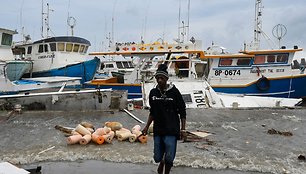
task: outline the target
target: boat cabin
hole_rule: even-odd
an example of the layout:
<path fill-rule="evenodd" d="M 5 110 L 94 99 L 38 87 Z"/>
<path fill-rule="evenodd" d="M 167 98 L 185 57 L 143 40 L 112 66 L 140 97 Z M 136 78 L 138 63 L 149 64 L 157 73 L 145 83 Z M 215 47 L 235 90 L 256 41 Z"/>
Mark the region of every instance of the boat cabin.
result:
<path fill-rule="evenodd" d="M 13 49 L 14 54 L 18 56 L 22 59 L 30 59 L 28 60 L 42 59 L 51 58 L 55 56 L 51 54 L 57 52 L 69 54 L 73 53 L 77 54 L 84 55 L 86 54 L 91 43 L 87 40 L 82 38 L 70 36 L 63 36 L 61 37 L 53 37 L 45 39 L 40 40 L 32 43 L 26 44 L 16 44 L 14 48 Z"/>
<path fill-rule="evenodd" d="M 0 28 L 0 60 L 3 61 L 10 60 L 14 60 L 14 56 L 13 56 L 11 48 L 13 41 L 13 35 L 18 33 L 15 31 L 2 28 Z"/>

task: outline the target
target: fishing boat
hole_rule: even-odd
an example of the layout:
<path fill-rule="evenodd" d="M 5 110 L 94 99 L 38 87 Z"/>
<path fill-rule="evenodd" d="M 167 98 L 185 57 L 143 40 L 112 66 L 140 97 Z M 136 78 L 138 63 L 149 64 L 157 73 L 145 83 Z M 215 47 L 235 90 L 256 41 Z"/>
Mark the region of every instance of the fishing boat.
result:
<path fill-rule="evenodd" d="M 204 53 L 201 49 L 201 41 L 197 41 L 193 43 L 175 44 L 162 43 L 153 45 L 147 44 L 145 47 L 141 45 L 118 46 L 114 51 L 109 52 L 89 53 L 92 55 L 120 55 L 128 57 L 138 57 L 139 61 L 135 66 L 134 70 L 127 79 L 129 79 L 124 83 L 118 83 L 103 81 L 97 81 L 93 80 L 90 84 L 99 88 L 103 87 L 114 88 L 120 86 L 127 89 L 132 86 L 141 86 L 141 98 L 145 107 L 149 107 L 148 98 L 150 90 L 157 85 L 154 79 L 154 74 L 158 66 L 162 63 L 168 65 L 169 79 L 169 83 L 174 84 L 181 92 L 186 104 L 187 108 L 205 108 L 244 107 L 270 107 L 293 106 L 302 100 L 300 99 L 284 99 L 269 97 L 259 97 L 236 95 L 220 94 L 215 92 L 208 82 L 205 79 L 205 72 L 207 65 L 207 61 L 200 60 L 205 57 Z"/>
<path fill-rule="evenodd" d="M 260 35 L 265 32 L 262 29 L 262 0 L 255 0 L 255 18 L 254 39 L 251 44 L 244 44 L 243 50 L 236 54 L 230 54 L 225 52 L 223 47 L 216 45 L 212 45 L 205 53 L 203 60 L 208 60 L 208 64 L 206 77 L 208 82 L 213 88 L 217 92 L 233 94 L 241 94 L 251 96 L 264 96 L 288 98 L 306 98 L 306 76 L 305 72 L 306 60 L 306 55 L 302 48 L 295 46 L 288 48 L 285 46 L 281 46 L 280 41 L 286 34 L 278 31 L 286 31 L 286 27 L 280 24 L 276 25 L 273 30 L 273 35 L 279 40 L 279 44 L 274 48 L 264 49 L 260 48 Z"/>
<path fill-rule="evenodd" d="M 124 83 L 124 77 L 125 77 L 132 73 L 134 69 L 134 64 L 133 59 L 121 56 L 122 55 L 111 55 L 105 56 L 107 55 L 103 56 L 97 56 L 100 60 L 100 65 L 94 77 L 96 79 L 105 79 L 111 77 L 117 77 L 118 82 Z"/>
<path fill-rule="evenodd" d="M 27 60 L 31 60 L 33 63 L 33 67 L 31 72 L 24 75 L 23 77 L 39 77 L 62 76 L 77 77 L 81 77 L 81 83 L 92 80 L 100 63 L 100 59 L 96 58 L 88 58 L 87 51 L 90 45 L 89 41 L 83 38 L 72 36 L 58 36 L 56 37 L 52 37 L 46 38 L 30 43 L 18 44 L 14 45 L 13 51 L 16 56 L 21 57 Z"/>
<path fill-rule="evenodd" d="M 0 62 L 4 62 L 6 66 L 6 70 L 5 72 L 7 75 L 8 79 L 12 81 L 17 80 L 19 80 L 23 75 L 31 70 L 32 66 L 32 62 L 27 60 L 17 59 L 15 59 L 15 58 L 12 51 L 13 35 L 18 33 L 17 32 L 12 30 L 1 28 L 0 29 Z"/>
<path fill-rule="evenodd" d="M 47 2 L 47 13 L 42 9 L 42 28 L 41 32 L 42 39 L 32 42 L 30 36 L 25 36 L 24 40 L 19 42 L 15 42 L 13 46 L 13 52 L 15 56 L 23 59 L 33 61 L 33 66 L 31 72 L 27 73 L 22 77 L 41 77 L 60 76 L 77 77 L 81 77 L 81 84 L 82 84 L 93 79 L 94 76 L 100 63 L 100 59 L 93 57 L 89 57 L 87 53 L 88 49 L 91 44 L 87 39 L 79 37 L 73 36 L 73 29 L 75 24 L 75 20 L 71 23 L 70 19 L 75 19 L 71 17 L 67 18 L 68 24 L 72 30 L 71 36 L 50 36 L 49 33 L 50 29 L 49 20 L 50 18 L 49 13 L 51 10 Z M 43 0 L 42 2 L 42 6 L 43 8 Z"/>
<path fill-rule="evenodd" d="M 302 49 L 295 46 L 291 49 L 287 49 L 283 46 L 281 49 L 267 50 L 244 50 L 239 54 L 205 54 L 204 59 L 209 60 L 207 80 L 212 87 L 217 92 L 258 96 L 266 96 L 288 98 L 306 98 L 306 90 L 304 87 L 306 83 L 305 65 L 306 66 L 305 60 L 306 56 Z"/>

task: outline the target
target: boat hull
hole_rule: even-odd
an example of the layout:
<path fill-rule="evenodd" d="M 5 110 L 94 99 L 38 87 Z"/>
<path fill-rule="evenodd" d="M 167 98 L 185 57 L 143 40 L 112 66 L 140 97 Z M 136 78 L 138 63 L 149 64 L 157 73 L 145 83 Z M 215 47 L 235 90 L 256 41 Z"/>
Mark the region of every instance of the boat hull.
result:
<path fill-rule="evenodd" d="M 74 64 L 67 65 L 64 67 L 59 68 L 55 69 L 51 69 L 46 71 L 34 72 L 25 74 L 23 77 L 41 77 L 60 76 L 77 77 L 81 77 L 81 84 L 83 84 L 88 81 L 92 80 L 95 74 L 100 63 L 100 59 L 96 58 L 90 60 Z"/>
<path fill-rule="evenodd" d="M 93 84 L 93 83 L 91 84 L 86 84 L 85 87 L 88 88 L 103 89 L 107 89 L 111 88 L 113 90 L 126 90 L 128 93 L 128 99 L 131 99 L 142 98 L 142 88 L 141 84 L 133 84 L 115 83 L 103 83 L 99 84 L 97 83 Z"/>
<path fill-rule="evenodd" d="M 33 66 L 31 61 L 13 60 L 11 61 L 7 61 L 6 66 L 6 70 L 7 76 L 10 81 L 13 81 L 21 79 L 22 76 L 26 73 L 30 71 L 32 67 Z"/>
<path fill-rule="evenodd" d="M 267 84 L 262 84 L 262 89 L 260 86 L 259 81 L 256 81 L 247 85 L 243 86 L 239 85 L 235 86 L 235 85 L 230 86 L 220 85 L 212 85 L 213 89 L 217 92 L 222 93 L 239 94 L 257 96 L 279 97 L 284 98 L 305 98 L 306 96 L 306 75 L 298 75 L 300 76 L 295 76 L 287 78 L 275 78 L 267 79 L 269 84 L 267 87 Z M 260 82 L 263 83 L 268 83 L 266 82 Z"/>

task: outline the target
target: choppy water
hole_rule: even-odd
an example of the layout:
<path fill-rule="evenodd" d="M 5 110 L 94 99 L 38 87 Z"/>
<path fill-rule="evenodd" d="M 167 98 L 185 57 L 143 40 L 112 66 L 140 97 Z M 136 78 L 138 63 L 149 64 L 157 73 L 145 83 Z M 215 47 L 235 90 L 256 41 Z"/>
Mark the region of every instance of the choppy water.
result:
<path fill-rule="evenodd" d="M 305 109 L 267 109 L 245 110 L 217 109 L 189 109 L 187 117 L 187 129 L 192 131 L 199 130 L 205 130 L 214 133 L 207 138 L 215 143 L 209 146 L 206 141 L 200 142 L 178 143 L 178 150 L 174 165 L 177 167 L 187 167 L 187 169 L 230 169 L 243 172 L 250 172 L 273 173 L 277 174 L 282 173 L 288 173 L 301 174 L 306 172 L 306 162 L 296 159 L 300 155 L 306 155 L 306 122 Z M 9 161 L 15 164 L 34 164 L 53 161 L 70 161 L 91 160 L 98 161 L 105 160 L 111 162 L 128 163 L 150 165 L 155 165 L 152 158 L 153 140 L 150 136 L 147 144 L 113 141 L 113 143 L 100 145 L 90 144 L 84 146 L 78 145 L 66 145 L 66 138 L 61 131 L 53 129 L 56 124 L 73 127 L 82 121 L 92 122 L 97 127 L 101 127 L 104 122 L 109 121 L 118 121 L 122 123 L 124 127 L 130 128 L 139 123 L 123 112 L 116 112 L 113 114 L 106 112 L 99 112 L 26 112 L 21 115 L 12 117 L 7 121 L 0 121 L 1 132 L 0 135 L 0 161 Z M 272 135 L 266 132 L 272 128 L 279 131 L 291 131 L 294 136 Z M 149 111 L 143 110 L 136 110 L 132 112 L 145 122 Z M 1 113 L 2 116 L 7 113 Z"/>

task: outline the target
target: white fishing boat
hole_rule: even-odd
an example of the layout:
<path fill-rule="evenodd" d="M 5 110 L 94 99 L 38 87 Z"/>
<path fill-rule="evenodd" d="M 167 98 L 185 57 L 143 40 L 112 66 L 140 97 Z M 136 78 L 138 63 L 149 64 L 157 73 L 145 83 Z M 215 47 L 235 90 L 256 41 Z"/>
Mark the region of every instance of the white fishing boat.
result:
<path fill-rule="evenodd" d="M 16 57 L 32 61 L 33 65 L 31 72 L 27 73 L 22 77 L 43 77 L 58 76 L 81 77 L 81 84 L 85 83 L 84 82 L 92 80 L 95 74 L 100 63 L 100 59 L 93 57 L 89 57 L 87 53 L 88 49 L 91 44 L 87 39 L 79 37 L 73 36 L 52 36 L 54 37 L 49 36 L 50 25 L 49 24 L 49 10 L 50 12 L 49 4 L 47 3 L 48 9 L 46 13 L 42 8 L 42 39 L 32 42 L 30 36 L 26 36 L 24 40 L 19 42 L 15 42 L 13 48 L 13 52 Z M 71 24 L 72 29 L 74 24 Z"/>
<path fill-rule="evenodd" d="M 110 55 L 106 56 L 97 56 L 100 60 L 100 65 L 94 78 L 97 79 L 103 79 L 111 77 L 118 77 L 118 82 L 120 82 L 124 83 L 124 77 L 128 76 L 133 72 L 134 68 L 134 64 L 133 59 L 124 57 L 119 55 Z"/>
<path fill-rule="evenodd" d="M 17 59 L 15 59 L 15 58 L 12 51 L 13 35 L 18 33 L 16 31 L 0 28 L 0 62 L 4 62 L 6 65 L 6 70 L 5 72 L 9 80 L 13 81 L 15 80 L 19 80 L 23 75 L 31 70 L 32 66 L 32 62 L 27 60 Z"/>
<path fill-rule="evenodd" d="M 24 77 L 42 77 L 59 76 L 80 77 L 82 78 L 81 83 L 92 80 L 100 63 L 100 59 L 96 58 L 89 58 L 87 54 L 88 47 L 90 46 L 90 42 L 83 38 L 72 36 L 60 36 L 56 37 L 52 37 L 39 40 L 32 43 L 18 44 L 14 45 L 13 51 L 16 56 L 21 57 L 27 60 L 31 60 L 33 63 L 33 67 L 31 72 L 24 75 Z"/>

